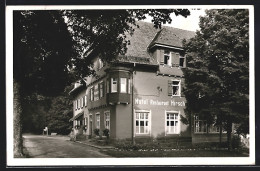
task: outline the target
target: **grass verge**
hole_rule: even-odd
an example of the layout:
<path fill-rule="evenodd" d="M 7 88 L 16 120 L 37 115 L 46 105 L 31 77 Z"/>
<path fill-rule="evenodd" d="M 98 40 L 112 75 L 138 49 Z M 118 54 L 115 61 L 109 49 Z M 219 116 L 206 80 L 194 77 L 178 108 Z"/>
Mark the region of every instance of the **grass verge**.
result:
<path fill-rule="evenodd" d="M 104 153 L 113 157 L 247 157 L 249 156 L 248 153 L 240 151 L 236 151 L 218 150 L 172 150 L 173 149 L 169 150 L 169 149 L 153 151 L 144 150 L 140 151 L 136 150 L 128 151 L 121 151 L 116 149 L 114 150 L 107 150 L 101 151 Z"/>

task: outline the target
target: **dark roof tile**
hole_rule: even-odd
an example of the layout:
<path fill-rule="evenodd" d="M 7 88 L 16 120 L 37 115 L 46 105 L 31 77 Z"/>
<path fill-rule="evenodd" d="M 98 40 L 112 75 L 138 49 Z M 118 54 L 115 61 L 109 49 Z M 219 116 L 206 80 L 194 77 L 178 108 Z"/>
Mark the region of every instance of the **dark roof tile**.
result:
<path fill-rule="evenodd" d="M 154 45 L 155 43 L 167 45 L 177 47 L 182 47 L 182 40 L 185 39 L 189 39 L 195 35 L 195 32 L 179 29 L 167 26 L 162 26 L 162 29 L 158 29 L 154 28 L 153 23 L 141 22 L 140 21 L 136 23 L 139 25 L 139 28 L 135 28 L 135 32 L 134 32 L 133 36 L 128 35 L 127 39 L 130 40 L 130 45 L 128 45 L 127 53 L 124 55 L 128 56 L 141 57 L 151 58 L 151 64 L 156 64 L 156 61 L 148 51 L 148 47 Z"/>

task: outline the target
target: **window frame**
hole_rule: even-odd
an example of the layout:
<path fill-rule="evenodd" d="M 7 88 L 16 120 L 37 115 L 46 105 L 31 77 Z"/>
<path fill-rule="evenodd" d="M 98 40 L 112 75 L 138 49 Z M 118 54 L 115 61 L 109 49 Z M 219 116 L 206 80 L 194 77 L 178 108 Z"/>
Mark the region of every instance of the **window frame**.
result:
<path fill-rule="evenodd" d="M 84 98 L 85 99 L 84 102 L 85 102 L 84 107 L 87 107 L 87 95 L 85 95 Z"/>
<path fill-rule="evenodd" d="M 84 97 L 80 98 L 81 100 L 81 108 L 85 107 L 84 106 Z"/>
<path fill-rule="evenodd" d="M 92 87 L 94 86 L 90 87 L 90 101 L 94 101 L 94 87 Z"/>
<path fill-rule="evenodd" d="M 134 110 L 134 135 L 139 136 L 151 136 L 151 131 L 152 133 L 151 127 L 152 129 L 151 116 L 152 118 L 151 110 Z M 140 113 L 147 113 L 148 115 L 148 120 L 147 118 L 146 120 L 144 115 L 144 119 L 140 120 L 140 119 L 138 119 L 139 121 L 138 130 L 139 130 L 137 133 L 137 127 L 136 120 L 137 122 L 136 114 L 139 113 L 139 118 L 140 118 L 141 114 L 140 116 Z M 145 130 L 145 121 L 148 121 L 148 125 L 147 127 L 148 131 L 146 134 L 145 131 L 144 132 L 145 133 L 141 133 L 140 128 L 141 130 L 140 125 L 141 127 L 140 122 L 141 121 L 143 120 L 144 122 L 144 130 Z"/>
<path fill-rule="evenodd" d="M 100 129 L 100 114 L 99 112 L 95 114 L 95 123 L 96 129 Z M 98 115 L 99 117 L 97 117 Z M 97 119 L 99 118 L 99 120 Z"/>
<path fill-rule="evenodd" d="M 181 130 L 180 123 L 180 111 L 165 111 L 165 135 L 172 135 L 172 134 L 176 135 L 180 134 Z M 177 120 L 178 125 L 174 127 L 176 128 L 173 130 L 177 129 L 177 131 L 175 132 L 171 132 L 167 131 L 170 129 L 168 127 L 169 127 L 171 122 L 172 121 L 175 123 Z M 176 121 L 174 116 L 174 119 L 171 119 L 170 116 L 172 114 L 177 114 L 178 118 Z M 169 114 L 169 119 L 167 119 L 167 115 Z M 169 121 L 169 126 L 168 125 L 167 127 L 167 122 Z"/>
<path fill-rule="evenodd" d="M 111 93 L 117 93 L 118 91 L 118 78 L 111 78 Z M 116 87 L 115 85 L 116 89 L 117 90 L 113 90 L 114 86 L 113 88 L 113 83 L 116 82 Z"/>
<path fill-rule="evenodd" d="M 180 68 L 184 68 L 185 66 L 185 56 L 181 56 L 179 53 L 179 65 Z M 183 66 L 180 65 L 181 63 L 180 64 L 181 60 L 182 58 L 183 60 L 183 64 L 182 62 Z"/>
<path fill-rule="evenodd" d="M 127 93 L 127 78 L 123 77 L 121 77 L 120 80 L 120 93 Z M 122 80 L 126 80 L 125 81 L 124 85 L 122 84 Z M 122 91 L 122 88 L 126 89 L 124 90 L 126 91 Z M 123 86 L 124 86 L 124 87 L 123 88 Z"/>
<path fill-rule="evenodd" d="M 109 111 L 104 111 L 104 126 L 105 128 L 110 130 L 110 124 L 111 126 L 110 121 L 111 114 L 110 116 L 110 111 L 108 110 Z M 107 123 L 109 123 L 109 126 L 107 126 Z M 110 118 L 107 118 L 107 114 L 109 117 Z"/>
<path fill-rule="evenodd" d="M 208 132 L 208 126 L 206 120 L 204 120 L 200 119 L 198 115 L 194 115 L 194 133 L 197 134 L 204 134 Z M 202 127 L 200 124 L 201 121 L 204 125 L 205 129 L 205 131 L 196 131 L 201 129 L 200 128 Z"/>
<path fill-rule="evenodd" d="M 172 88 L 171 86 L 172 94 L 171 92 L 172 95 L 170 96 L 177 96 L 177 97 L 181 96 L 181 80 L 173 79 L 175 80 L 171 80 L 172 85 L 171 83 Z M 178 94 L 176 95 L 174 95 L 173 88 L 174 87 L 179 87 L 177 91 L 178 91 Z M 178 81 L 179 82 L 177 86 L 173 84 L 174 81 Z"/>
<path fill-rule="evenodd" d="M 78 102 L 77 107 L 78 111 L 80 108 L 80 101 L 81 103 L 80 99 L 81 98 L 77 99 Z"/>
<path fill-rule="evenodd" d="M 129 77 L 128 82 L 128 94 L 131 94 L 131 79 Z"/>
<path fill-rule="evenodd" d="M 163 57 L 164 60 L 163 65 L 165 65 L 171 66 L 172 65 L 171 62 L 172 61 L 171 52 L 167 50 L 165 50 L 164 53 L 164 59 Z M 168 57 L 167 62 L 166 64 L 165 64 L 166 60 L 165 62 L 166 55 Z"/>
<path fill-rule="evenodd" d="M 101 70 L 104 66 L 103 62 L 100 57 L 99 59 L 98 57 L 98 70 Z"/>
<path fill-rule="evenodd" d="M 101 81 L 99 83 L 98 89 L 99 87 L 99 99 L 103 98 L 104 96 L 104 83 L 105 82 Z M 102 89 L 102 93 L 101 91 Z M 101 87 L 102 87 L 102 88 L 101 89 Z"/>

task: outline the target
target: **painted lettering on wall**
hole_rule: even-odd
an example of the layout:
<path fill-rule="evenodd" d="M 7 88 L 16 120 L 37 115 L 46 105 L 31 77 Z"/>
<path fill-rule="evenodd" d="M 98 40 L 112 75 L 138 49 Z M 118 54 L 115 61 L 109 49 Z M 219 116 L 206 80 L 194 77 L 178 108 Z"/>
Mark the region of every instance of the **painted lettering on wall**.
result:
<path fill-rule="evenodd" d="M 138 105 L 151 105 L 166 106 L 185 106 L 185 102 L 183 101 L 175 101 L 173 100 L 163 101 L 148 99 L 143 99 L 135 98 L 135 104 Z"/>

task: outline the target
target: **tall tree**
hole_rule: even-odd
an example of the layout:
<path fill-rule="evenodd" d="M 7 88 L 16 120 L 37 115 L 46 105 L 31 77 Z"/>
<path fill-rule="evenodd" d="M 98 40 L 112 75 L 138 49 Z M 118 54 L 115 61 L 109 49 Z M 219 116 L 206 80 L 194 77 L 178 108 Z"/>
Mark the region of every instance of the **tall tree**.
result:
<path fill-rule="evenodd" d="M 149 9 L 147 10 L 85 10 L 63 11 L 61 15 L 61 11 L 15 11 L 14 14 L 14 155 L 19 157 L 22 153 L 21 122 L 21 115 L 23 111 L 23 104 L 24 98 L 33 94 L 42 94 L 48 96 L 57 95 L 64 87 L 68 65 L 78 75 L 82 77 L 92 74 L 90 59 L 85 57 L 100 54 L 103 59 L 108 61 L 118 55 L 126 53 L 126 45 L 131 42 L 126 40 L 126 34 L 134 32 L 132 25 L 136 25 L 136 19 L 139 20 L 145 19 L 147 14 L 153 17 L 152 21 L 157 28 L 161 27 L 161 23 L 171 22 L 170 14 L 173 13 L 187 17 L 191 13 L 186 9 L 170 9 L 158 10 Z M 67 20 L 68 26 L 63 20 Z"/>
<path fill-rule="evenodd" d="M 72 85 L 66 87 L 63 93 L 60 93 L 62 94 L 58 96 L 53 98 L 51 101 L 50 108 L 47 114 L 46 119 L 47 124 L 48 128 L 51 132 L 55 132 L 59 134 L 66 135 L 70 133 L 71 131 L 71 124 L 69 121 L 69 119 L 71 119 L 73 115 L 73 110 L 72 105 L 73 107 L 71 96 L 68 96 L 70 89 L 71 91 L 74 85 L 70 84 Z"/>
<path fill-rule="evenodd" d="M 209 122 L 209 124 L 216 123 L 220 126 L 224 126 L 227 131 L 227 138 L 230 150 L 231 148 L 231 142 L 232 124 L 235 123 L 240 125 L 239 131 L 243 133 L 248 133 L 249 117 L 249 11 L 245 9 L 221 9 L 217 10 L 206 10 L 206 16 L 200 18 L 200 31 L 196 31 L 196 36 L 188 42 L 183 42 L 187 53 L 188 68 L 184 70 L 184 74 L 186 81 L 186 85 L 185 96 L 187 100 L 186 115 L 186 121 L 191 121 L 191 117 L 197 114 Z"/>
<path fill-rule="evenodd" d="M 39 100 L 39 95 L 54 96 L 63 90 L 67 80 L 67 62 L 74 56 L 73 41 L 66 24 L 59 11 L 14 11 L 14 19 L 13 17 L 14 25 L 13 45 L 14 53 L 14 79 L 13 77 L 14 90 L 14 156 L 17 157 L 22 155 L 22 129 L 21 116 L 24 112 L 23 111 L 24 107 L 28 104 L 31 99 Z"/>

